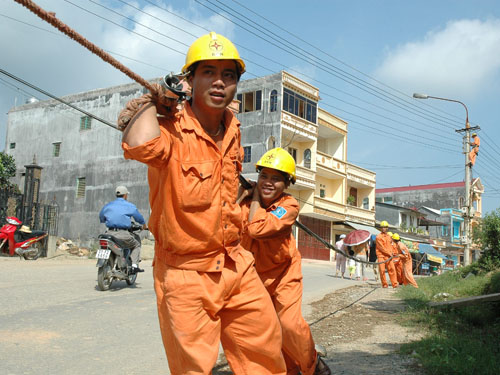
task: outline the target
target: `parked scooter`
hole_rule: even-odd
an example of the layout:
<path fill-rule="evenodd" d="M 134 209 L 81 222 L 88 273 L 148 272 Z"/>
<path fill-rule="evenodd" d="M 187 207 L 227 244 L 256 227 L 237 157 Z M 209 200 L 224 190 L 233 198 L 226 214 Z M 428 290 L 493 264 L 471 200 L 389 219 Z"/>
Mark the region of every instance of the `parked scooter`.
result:
<path fill-rule="evenodd" d="M 109 289 L 113 281 L 118 280 L 125 280 L 128 285 L 132 285 L 136 282 L 137 274 L 132 269 L 131 250 L 123 245 L 120 240 L 116 238 L 111 234 L 105 233 L 98 236 L 100 247 L 96 254 L 97 262 L 96 267 L 98 267 L 97 281 L 98 287 L 101 291 L 105 291 Z M 129 231 L 135 234 L 139 233 L 143 229 L 142 225 L 133 223 Z"/>
<path fill-rule="evenodd" d="M 7 254 L 11 256 L 17 255 L 27 260 L 36 260 L 43 254 L 44 248 L 44 243 L 43 239 L 49 235 L 44 231 L 32 231 L 26 226 L 22 225 L 22 223 L 17 217 L 11 216 L 6 218 L 7 223 L 0 230 L 0 252 Z"/>

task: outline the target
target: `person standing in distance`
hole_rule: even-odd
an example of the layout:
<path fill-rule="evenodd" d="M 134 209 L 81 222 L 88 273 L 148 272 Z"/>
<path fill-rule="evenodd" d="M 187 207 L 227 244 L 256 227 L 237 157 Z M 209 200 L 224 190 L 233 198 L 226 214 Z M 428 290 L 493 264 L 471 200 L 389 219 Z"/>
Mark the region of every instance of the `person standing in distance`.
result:
<path fill-rule="evenodd" d="M 160 327 L 171 374 L 211 374 L 218 357 L 220 341 L 234 375 L 253 374 L 286 374 L 286 366 L 281 351 L 281 329 L 270 298 L 255 269 L 252 255 L 240 246 L 241 210 L 236 201 L 238 190 L 238 176 L 242 168 L 240 123 L 227 107 L 233 100 L 241 74 L 245 72 L 245 65 L 234 45 L 227 38 L 212 32 L 199 38 L 189 47 L 183 71 L 193 94 L 180 111 L 175 100 L 170 100 L 160 88 L 142 98 L 140 107 L 130 102 L 118 120 L 124 130 L 122 142 L 125 158 L 138 160 L 148 165 L 151 214 L 149 227 L 155 238 L 154 280 Z"/>
<path fill-rule="evenodd" d="M 132 272 L 136 273 L 145 271 L 138 266 L 140 261 L 141 241 L 138 235 L 129 231 L 132 223 L 132 218 L 146 229 L 146 224 L 144 219 L 134 204 L 128 201 L 129 190 L 124 186 L 118 186 L 115 191 L 116 199 L 106 204 L 101 210 L 99 214 L 100 222 L 106 224 L 107 231 L 120 241 L 131 250 Z"/>
<path fill-rule="evenodd" d="M 377 262 L 383 262 L 393 256 L 394 249 L 392 237 L 388 234 L 388 230 L 389 224 L 385 220 L 380 223 L 380 227 L 381 233 L 377 235 L 376 240 L 376 246 Z M 383 288 L 387 288 L 388 285 L 385 274 L 386 267 L 393 288 L 397 288 L 398 284 L 396 270 L 392 260 L 385 263 L 379 264 L 379 268 L 380 278 Z"/>

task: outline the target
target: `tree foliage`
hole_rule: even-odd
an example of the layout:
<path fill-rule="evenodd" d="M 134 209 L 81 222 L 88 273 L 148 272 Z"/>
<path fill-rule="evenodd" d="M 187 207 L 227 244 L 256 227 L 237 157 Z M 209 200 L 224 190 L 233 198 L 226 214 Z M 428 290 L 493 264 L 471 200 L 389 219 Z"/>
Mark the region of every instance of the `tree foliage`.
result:
<path fill-rule="evenodd" d="M 485 269 L 497 267 L 500 267 L 500 207 L 495 210 L 485 215 L 480 224 L 474 231 L 474 239 L 480 244 L 483 251 L 483 254 L 479 261 L 479 262 Z"/>
<path fill-rule="evenodd" d="M 4 152 L 0 152 L 0 189 L 12 188 L 16 186 L 10 182 L 10 178 L 14 177 L 16 172 L 16 167 L 14 158 L 10 155 L 9 155 Z"/>

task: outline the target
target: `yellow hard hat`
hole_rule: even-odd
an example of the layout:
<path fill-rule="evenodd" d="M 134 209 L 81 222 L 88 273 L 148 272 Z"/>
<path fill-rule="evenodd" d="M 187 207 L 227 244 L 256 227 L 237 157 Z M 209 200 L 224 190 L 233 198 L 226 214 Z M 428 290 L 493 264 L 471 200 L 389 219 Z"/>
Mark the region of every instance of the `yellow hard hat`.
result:
<path fill-rule="evenodd" d="M 182 73 L 187 73 L 191 65 L 198 62 L 208 60 L 235 60 L 238 66 L 240 75 L 245 72 L 245 65 L 233 43 L 228 39 L 221 35 L 211 31 L 209 34 L 204 35 L 196 40 L 190 47 L 187 53 L 185 63 L 182 69 Z"/>
<path fill-rule="evenodd" d="M 473 137 L 477 136 L 477 132 L 476 134 L 475 132 L 470 135 Z"/>
<path fill-rule="evenodd" d="M 279 147 L 270 150 L 265 153 L 256 164 L 257 172 L 262 168 L 269 168 L 277 170 L 288 174 L 290 177 L 292 183 L 295 183 L 296 179 L 296 168 L 295 161 L 291 155 L 285 150 Z"/>
<path fill-rule="evenodd" d="M 391 232 L 387 232 L 387 234 L 391 237 L 393 237 L 393 233 Z"/>
<path fill-rule="evenodd" d="M 392 239 L 396 241 L 399 241 L 400 239 L 400 237 L 398 233 L 395 233 L 392 235 Z"/>
<path fill-rule="evenodd" d="M 389 227 L 389 226 L 388 222 L 384 220 L 385 221 L 383 221 L 380 223 L 380 227 Z"/>

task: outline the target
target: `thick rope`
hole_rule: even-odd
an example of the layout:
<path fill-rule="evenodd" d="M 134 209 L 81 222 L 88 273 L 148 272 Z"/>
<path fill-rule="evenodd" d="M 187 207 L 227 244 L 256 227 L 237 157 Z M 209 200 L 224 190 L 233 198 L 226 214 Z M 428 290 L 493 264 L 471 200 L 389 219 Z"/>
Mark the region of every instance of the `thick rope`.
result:
<path fill-rule="evenodd" d="M 332 245 L 312 231 L 307 227 L 303 224 L 296 220 L 294 224 L 311 236 L 319 241 L 328 248 L 336 252 L 341 254 L 347 258 L 354 260 L 359 263 L 371 265 L 375 265 L 384 264 L 390 261 L 394 258 L 400 255 L 394 255 L 382 262 L 372 262 L 364 261 L 355 257 L 345 253 L 341 250 Z"/>
<path fill-rule="evenodd" d="M 130 78 L 154 93 L 155 88 L 147 81 L 126 67 L 103 50 L 86 39 L 57 18 L 54 13 L 46 11 L 30 0 L 13 0 L 16 2 L 24 6 L 34 13 L 39 17 L 53 26 L 80 44 L 84 47 L 104 60 L 125 74 Z"/>

